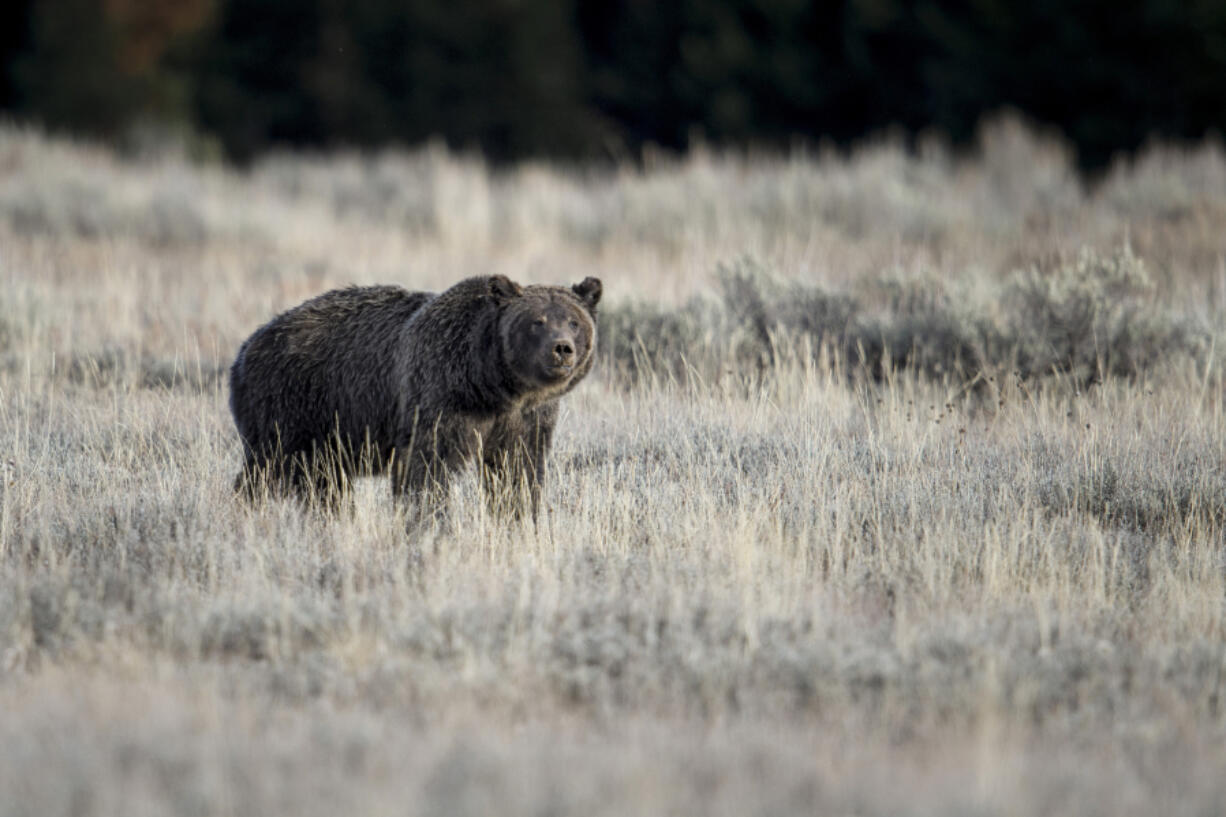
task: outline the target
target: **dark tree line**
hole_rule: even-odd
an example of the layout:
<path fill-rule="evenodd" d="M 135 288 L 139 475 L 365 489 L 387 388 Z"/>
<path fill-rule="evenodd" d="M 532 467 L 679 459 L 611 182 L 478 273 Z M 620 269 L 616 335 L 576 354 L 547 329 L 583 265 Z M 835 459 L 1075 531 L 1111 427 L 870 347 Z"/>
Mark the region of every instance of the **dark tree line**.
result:
<path fill-rule="evenodd" d="M 1221 0 L 1037 0 L 1021 4 L 1008 0 L 675 0 L 134 0 L 10 0 L 0 12 L 0 107 L 57 128 L 113 136 L 143 117 L 181 122 L 216 137 L 240 161 L 272 145 L 310 146 L 411 144 L 439 135 L 458 148 L 479 148 L 496 160 L 533 156 L 633 156 L 645 143 L 684 149 L 696 136 L 714 144 L 788 145 L 798 138 L 848 141 L 886 127 L 937 128 L 959 141 L 969 138 L 982 115 L 1009 106 L 1067 132 L 1085 165 L 1095 167 L 1150 137 L 1197 138 L 1226 126 L 1226 3 Z"/>

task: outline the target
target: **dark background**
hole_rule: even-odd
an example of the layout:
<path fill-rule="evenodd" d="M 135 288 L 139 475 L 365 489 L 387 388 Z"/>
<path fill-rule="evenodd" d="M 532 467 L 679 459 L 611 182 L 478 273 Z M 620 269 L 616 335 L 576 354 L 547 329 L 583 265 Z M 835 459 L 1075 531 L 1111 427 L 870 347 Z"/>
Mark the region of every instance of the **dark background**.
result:
<path fill-rule="evenodd" d="M 311 147 L 411 145 L 438 135 L 458 149 L 479 149 L 496 162 L 528 157 L 634 159 L 646 144 L 682 150 L 698 139 L 712 145 L 780 146 L 829 138 L 841 144 L 891 126 L 909 134 L 933 128 L 960 144 L 971 137 L 981 117 L 1008 106 L 1067 134 L 1084 168 L 1097 168 L 1152 137 L 1199 139 L 1226 126 L 1226 0 L 1031 0 L 847 0 L 840 2 L 777 0 L 248 0 L 6 0 L 0 13 L 0 110 L 54 129 L 120 140 L 138 122 L 168 123 L 215 140 L 229 157 L 242 162 L 273 146 Z"/>

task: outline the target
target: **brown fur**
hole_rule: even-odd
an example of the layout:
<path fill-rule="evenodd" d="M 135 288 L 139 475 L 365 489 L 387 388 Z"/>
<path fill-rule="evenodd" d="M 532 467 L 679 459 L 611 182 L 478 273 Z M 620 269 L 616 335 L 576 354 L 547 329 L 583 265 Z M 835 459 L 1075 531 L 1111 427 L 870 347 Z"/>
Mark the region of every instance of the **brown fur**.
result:
<path fill-rule="evenodd" d="M 483 482 L 493 508 L 501 512 L 522 513 L 525 497 L 536 516 L 560 398 L 587 374 L 594 360 L 596 311 L 602 284 L 592 277 L 573 287 L 520 286 L 501 276 L 470 278 L 437 295 L 386 287 L 352 288 L 328 292 L 274 318 L 244 342 L 231 369 L 231 407 L 247 458 L 235 486 L 253 494 L 261 485 L 306 496 L 316 493 L 339 497 L 353 475 L 391 471 L 396 496 L 417 501 L 417 508 L 431 512 L 440 507 L 450 473 L 480 458 Z"/>

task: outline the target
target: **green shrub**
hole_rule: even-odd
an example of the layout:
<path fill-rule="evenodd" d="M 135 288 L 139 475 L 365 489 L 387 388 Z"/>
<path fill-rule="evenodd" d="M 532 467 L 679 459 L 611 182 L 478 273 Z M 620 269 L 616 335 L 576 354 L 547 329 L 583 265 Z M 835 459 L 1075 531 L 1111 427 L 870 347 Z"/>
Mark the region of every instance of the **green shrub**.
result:
<path fill-rule="evenodd" d="M 721 265 L 715 270 L 716 292 L 671 310 L 643 302 L 607 308 L 601 315 L 601 348 L 605 364 L 618 376 L 634 381 L 648 375 L 684 378 L 695 375 L 708 379 L 730 374 L 755 380 L 778 366 L 782 349 L 798 349 L 808 355 L 820 349 L 832 350 L 849 370 L 880 379 L 890 371 L 914 370 L 939 381 L 981 382 L 985 372 L 1016 371 L 1023 379 L 1040 380 L 1059 374 L 1085 386 L 1109 376 L 1135 377 L 1201 349 L 1196 333 L 1176 322 L 1157 303 L 1142 261 L 1127 248 L 1108 257 L 1086 249 L 1074 260 L 1049 267 L 1035 266 L 1012 275 L 994 301 L 1001 307 L 995 315 L 954 294 L 936 277 L 902 279 L 885 276 L 866 289 L 879 308 L 871 312 L 855 297 L 802 282 L 783 280 L 751 257 Z"/>
<path fill-rule="evenodd" d="M 1065 372 L 1084 382 L 1098 380 L 1108 375 L 1135 376 L 1166 361 L 1173 353 L 1190 350 L 1193 341 L 1188 332 L 1163 314 L 1154 302 L 1154 288 L 1142 261 L 1127 248 L 1107 257 L 1084 248 L 1075 260 L 1047 268 L 1037 265 L 1015 274 L 1008 288 L 1009 327 L 1020 370 L 1025 377 Z"/>
<path fill-rule="evenodd" d="M 711 335 L 720 317 L 712 303 L 696 297 L 680 309 L 670 310 L 643 301 L 604 309 L 600 312 L 598 350 L 602 360 L 602 366 L 613 373 L 616 378 L 633 382 L 652 377 L 685 377 L 687 366 L 708 366 L 716 360 L 716 346 Z"/>

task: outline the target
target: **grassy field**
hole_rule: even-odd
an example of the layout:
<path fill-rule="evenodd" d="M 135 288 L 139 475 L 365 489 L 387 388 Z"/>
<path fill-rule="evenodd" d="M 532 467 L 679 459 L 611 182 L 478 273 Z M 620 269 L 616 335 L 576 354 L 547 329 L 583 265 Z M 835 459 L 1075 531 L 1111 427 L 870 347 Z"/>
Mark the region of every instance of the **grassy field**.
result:
<path fill-rule="evenodd" d="M 172 153 L 124 157 L 5 125 L 0 136 L 0 815 L 493 814 L 1214 815 L 1226 800 L 1226 390 L 1226 150 L 1154 146 L 1095 180 L 1080 179 L 1060 141 L 1006 118 L 987 125 L 973 154 L 959 158 L 932 140 L 910 154 L 886 139 L 847 154 L 657 157 L 640 170 L 527 166 L 497 171 L 436 148 L 412 153 L 269 157 L 246 172 L 193 166 Z M 565 403 L 540 527 L 499 525 L 485 514 L 473 475 L 454 487 L 450 527 L 407 535 L 382 481 L 361 485 L 355 511 L 335 518 L 287 501 L 245 508 L 230 493 L 241 450 L 227 410 L 224 372 L 241 340 L 274 313 L 335 285 L 380 282 L 428 290 L 489 272 L 528 282 L 605 281 L 600 366 Z"/>

